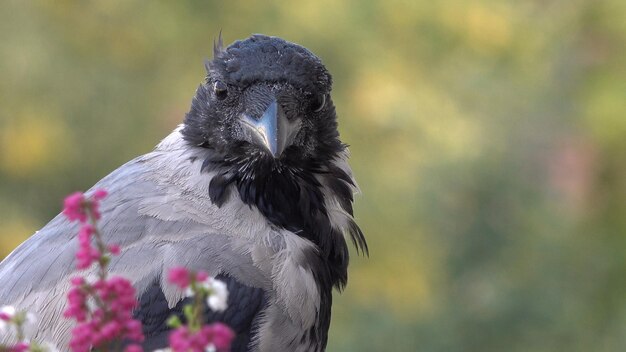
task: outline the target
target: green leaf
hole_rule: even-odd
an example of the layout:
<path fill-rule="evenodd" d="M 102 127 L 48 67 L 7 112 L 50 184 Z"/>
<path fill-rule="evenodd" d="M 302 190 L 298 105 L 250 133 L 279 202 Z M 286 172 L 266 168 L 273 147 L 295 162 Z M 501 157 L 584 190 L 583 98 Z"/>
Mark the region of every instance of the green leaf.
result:
<path fill-rule="evenodd" d="M 191 305 L 185 305 L 183 308 L 183 312 L 188 321 L 193 321 L 193 306 Z"/>
<path fill-rule="evenodd" d="M 179 316 L 171 316 L 167 321 L 167 326 L 173 328 L 178 328 L 178 327 L 182 326 L 182 323 L 178 317 Z"/>

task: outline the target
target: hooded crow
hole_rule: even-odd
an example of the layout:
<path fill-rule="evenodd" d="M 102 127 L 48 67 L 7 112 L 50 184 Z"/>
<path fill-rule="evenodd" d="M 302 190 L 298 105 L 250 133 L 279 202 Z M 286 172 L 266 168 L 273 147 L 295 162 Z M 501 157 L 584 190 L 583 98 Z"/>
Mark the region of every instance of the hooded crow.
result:
<path fill-rule="evenodd" d="M 330 320 L 333 288 L 340 290 L 346 285 L 349 254 L 346 238 L 350 238 L 359 252 L 367 253 L 367 244 L 353 217 L 353 194 L 358 190 L 347 161 L 347 147 L 339 139 L 335 109 L 331 96 L 331 76 L 318 57 L 305 48 L 276 37 L 254 35 L 223 49 L 221 39 L 214 45 L 214 58 L 206 63 L 207 77 L 197 89 L 184 122 L 152 151 L 125 164 L 98 182 L 94 187 L 108 189 L 109 197 L 101 204 L 102 219 L 99 225 L 106 242 L 121 244 L 122 253 L 110 261 L 110 273 L 127 277 L 137 289 L 139 304 L 134 316 L 144 324 L 146 350 L 167 347 L 167 318 L 172 315 L 180 315 L 185 299 L 182 293 L 166 280 L 167 269 L 177 266 L 206 271 L 227 283 L 230 294 L 228 309 L 222 312 L 205 311 L 206 322 L 221 321 L 232 327 L 236 334 L 231 351 L 325 351 Z M 59 215 L 16 249 L 0 265 L 0 303 L 13 305 L 36 314 L 39 320 L 36 338 L 67 349 L 72 322 L 62 318 L 71 277 L 78 275 L 75 268 L 78 226 Z"/>

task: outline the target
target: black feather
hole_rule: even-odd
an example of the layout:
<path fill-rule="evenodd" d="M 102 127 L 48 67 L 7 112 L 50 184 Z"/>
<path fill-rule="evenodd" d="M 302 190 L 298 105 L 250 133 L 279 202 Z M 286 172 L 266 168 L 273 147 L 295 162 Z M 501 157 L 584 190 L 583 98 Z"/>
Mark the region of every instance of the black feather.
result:
<path fill-rule="evenodd" d="M 225 50 L 219 50 L 214 60 L 210 64 L 210 71 L 218 73 L 231 84 L 244 87 L 253 82 L 263 81 L 267 82 L 288 81 L 300 88 L 310 91 L 315 91 L 322 87 L 329 91 L 332 81 L 331 76 L 318 58 L 306 48 L 286 41 L 276 37 L 271 37 L 257 34 L 243 41 L 236 41 Z"/>
<path fill-rule="evenodd" d="M 267 303 L 266 294 L 262 289 L 244 285 L 228 275 L 218 275 L 216 278 L 225 282 L 229 291 L 228 308 L 222 312 L 211 311 L 207 305 L 204 306 L 203 317 L 206 323 L 221 322 L 226 324 L 237 334 L 231 346 L 231 352 L 243 352 L 248 350 L 248 346 L 258 327 L 259 321 L 259 314 Z M 144 350 L 148 351 L 168 347 L 169 328 L 166 321 L 172 316 L 176 316 L 184 323 L 185 319 L 182 309 L 184 305 L 192 303 L 190 298 L 186 298 L 170 309 L 159 282 L 154 282 L 141 296 L 139 300 L 139 306 L 134 314 L 134 318 L 142 322 L 145 339 L 143 343 Z"/>
<path fill-rule="evenodd" d="M 228 194 L 229 186 L 233 181 L 233 177 L 225 173 L 223 173 L 213 177 L 209 185 L 209 196 L 213 203 L 214 203 L 219 207 L 226 201 Z"/>

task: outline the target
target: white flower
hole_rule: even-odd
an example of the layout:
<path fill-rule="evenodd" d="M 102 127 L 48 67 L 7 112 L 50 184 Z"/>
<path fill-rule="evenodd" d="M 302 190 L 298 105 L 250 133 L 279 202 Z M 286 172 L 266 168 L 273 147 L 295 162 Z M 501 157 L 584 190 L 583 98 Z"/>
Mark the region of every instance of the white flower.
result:
<path fill-rule="evenodd" d="M 0 313 L 1 313 L 10 317 L 11 318 L 16 314 L 16 310 L 15 307 L 11 306 L 4 306 L 0 308 Z"/>
<path fill-rule="evenodd" d="M 211 343 L 210 343 L 206 346 L 205 351 L 206 352 L 215 352 L 217 351 L 215 345 Z"/>
<path fill-rule="evenodd" d="M 0 308 L 0 315 L 5 319 L 0 319 L 0 333 L 5 333 L 10 324 L 6 321 L 12 319 L 15 314 L 16 314 L 16 310 L 15 307 L 11 306 L 4 306 Z"/>
<path fill-rule="evenodd" d="M 209 294 L 207 300 L 209 307 L 213 310 L 218 311 L 222 311 L 226 310 L 228 306 L 227 304 L 228 292 L 227 285 L 222 281 L 211 278 L 207 282 L 205 287 L 209 290 Z"/>

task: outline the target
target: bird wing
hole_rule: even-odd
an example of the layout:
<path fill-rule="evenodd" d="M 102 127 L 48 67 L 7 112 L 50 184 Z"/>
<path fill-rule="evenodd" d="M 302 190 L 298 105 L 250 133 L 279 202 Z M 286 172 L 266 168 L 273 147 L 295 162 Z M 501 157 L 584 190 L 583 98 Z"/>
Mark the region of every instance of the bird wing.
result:
<path fill-rule="evenodd" d="M 101 204 L 102 218 L 98 225 L 106 244 L 120 244 L 123 253 L 111 260 L 109 272 L 129 278 L 140 296 L 156 285 L 160 288 L 169 308 L 175 307 L 182 298 L 182 292 L 166 282 L 166 269 L 175 266 L 184 266 L 193 270 L 207 270 L 211 275 L 226 274 L 247 287 L 267 289 L 271 286 L 267 260 L 266 246 L 258 245 L 264 238 L 253 240 L 255 231 L 270 232 L 263 225 L 245 220 L 247 207 L 220 210 L 210 203 L 207 192 L 206 197 L 198 196 L 198 187 L 191 193 L 189 186 L 190 177 L 177 183 L 177 177 L 190 176 L 184 166 L 189 160 L 178 160 L 172 152 L 157 150 L 124 165 L 96 184 L 92 189 L 105 188 L 110 194 Z M 75 267 L 75 254 L 78 248 L 78 226 L 59 215 L 17 248 L 0 265 L 0 304 L 9 304 L 36 314 L 39 320 L 36 338 L 67 346 L 71 321 L 61 318 L 70 284 L 70 278 L 79 275 L 95 277 L 95 270 L 77 271 Z M 225 216 L 229 211 L 241 211 L 242 218 L 236 223 L 237 216 Z M 198 186 L 203 180 L 198 177 L 194 180 Z M 170 158 L 174 158 L 179 165 L 172 165 Z"/>

